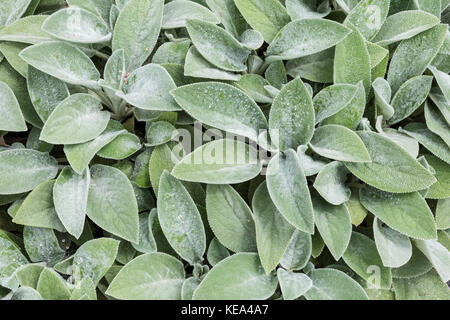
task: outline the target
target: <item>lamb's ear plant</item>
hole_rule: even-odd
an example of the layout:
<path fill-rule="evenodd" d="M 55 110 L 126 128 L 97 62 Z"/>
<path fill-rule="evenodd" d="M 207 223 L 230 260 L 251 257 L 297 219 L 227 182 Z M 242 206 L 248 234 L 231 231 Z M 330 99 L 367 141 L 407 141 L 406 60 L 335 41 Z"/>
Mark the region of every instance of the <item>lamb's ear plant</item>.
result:
<path fill-rule="evenodd" d="M 17 300 L 170 299 L 279 299 L 290 300 L 355 299 L 450 299 L 450 116 L 450 1 L 326 0 L 39 0 L 1 0 L 0 5 L 0 298 Z"/>

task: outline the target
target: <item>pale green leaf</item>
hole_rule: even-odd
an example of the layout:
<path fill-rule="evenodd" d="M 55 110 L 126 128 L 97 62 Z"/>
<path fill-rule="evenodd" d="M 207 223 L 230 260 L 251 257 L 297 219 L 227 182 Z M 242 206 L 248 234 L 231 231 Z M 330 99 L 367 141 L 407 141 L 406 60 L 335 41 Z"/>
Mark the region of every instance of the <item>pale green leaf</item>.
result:
<path fill-rule="evenodd" d="M 215 24 L 219 24 L 220 22 L 216 15 L 209 10 L 205 7 L 197 3 L 192 1 L 182 0 L 177 0 L 167 3 L 164 7 L 164 11 L 162 25 L 162 29 L 170 29 L 186 27 L 186 19 L 195 19 Z"/>
<path fill-rule="evenodd" d="M 342 163 L 334 161 L 330 163 L 321 169 L 314 182 L 313 186 L 327 202 L 334 205 L 338 205 L 342 204 L 350 199 L 351 192 L 350 188 L 345 185 L 347 179 L 347 175 L 348 171 Z"/>
<path fill-rule="evenodd" d="M 305 274 L 288 272 L 280 268 L 277 271 L 277 276 L 280 286 L 284 301 L 285 300 L 294 300 L 305 294 L 308 290 L 312 288 L 313 284 L 311 279 L 307 276 Z"/>
<path fill-rule="evenodd" d="M 2 102 L 0 105 L 0 111 L 1 115 L 0 122 L 0 130 L 9 131 L 27 131 L 27 128 L 24 117 L 21 111 L 19 103 L 13 92 L 9 86 L 5 83 L 0 81 L 0 99 Z"/>

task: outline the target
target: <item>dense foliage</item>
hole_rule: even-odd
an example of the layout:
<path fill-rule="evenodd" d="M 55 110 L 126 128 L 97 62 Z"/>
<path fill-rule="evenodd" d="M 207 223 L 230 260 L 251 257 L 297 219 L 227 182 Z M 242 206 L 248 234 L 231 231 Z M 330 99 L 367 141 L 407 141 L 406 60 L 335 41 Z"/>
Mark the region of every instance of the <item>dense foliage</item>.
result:
<path fill-rule="evenodd" d="M 450 257 L 450 0 L 69 0 L 1 0 L 0 5 L 0 298 L 14 299 L 449 299 Z"/>

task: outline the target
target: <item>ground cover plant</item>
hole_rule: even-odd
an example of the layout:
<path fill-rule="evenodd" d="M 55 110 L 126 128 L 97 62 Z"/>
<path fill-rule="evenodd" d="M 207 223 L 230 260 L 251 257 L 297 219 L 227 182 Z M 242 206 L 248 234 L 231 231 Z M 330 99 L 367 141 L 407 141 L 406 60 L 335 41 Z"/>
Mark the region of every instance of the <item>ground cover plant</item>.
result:
<path fill-rule="evenodd" d="M 1 0 L 0 5 L 0 297 L 5 300 L 108 299 L 399 299 L 449 299 L 450 261 L 450 11 L 450 0 L 177 0 Z"/>

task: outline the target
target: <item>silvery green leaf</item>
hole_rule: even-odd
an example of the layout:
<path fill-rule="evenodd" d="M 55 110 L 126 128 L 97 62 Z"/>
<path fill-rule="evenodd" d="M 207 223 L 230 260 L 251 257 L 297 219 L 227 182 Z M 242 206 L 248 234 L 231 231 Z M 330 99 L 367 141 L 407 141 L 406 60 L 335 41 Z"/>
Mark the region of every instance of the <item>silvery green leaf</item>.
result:
<path fill-rule="evenodd" d="M 408 262 L 404 265 L 398 268 L 392 268 L 393 279 L 408 279 L 417 277 L 425 274 L 431 270 L 432 266 L 428 259 L 417 247 L 413 245 L 412 250 L 412 256 Z"/>
<path fill-rule="evenodd" d="M 0 105 L 0 113 L 3 115 L 0 119 L 0 130 L 11 131 L 27 131 L 27 128 L 24 117 L 21 111 L 19 103 L 13 92 L 9 86 L 5 83 L 0 81 L 0 99 L 2 102 Z"/>
<path fill-rule="evenodd" d="M 427 126 L 429 130 L 438 135 L 442 138 L 449 147 L 450 145 L 450 125 L 439 110 L 439 109 L 432 104 L 426 101 L 424 111 Z"/>
<path fill-rule="evenodd" d="M 414 122 L 408 124 L 401 132 L 405 133 L 414 138 L 422 145 L 440 159 L 450 164 L 450 147 L 446 144 L 444 140 L 437 135 L 430 131 L 424 123 Z"/>
<path fill-rule="evenodd" d="M 267 122 L 263 113 L 259 107 L 250 97 L 240 90 L 232 86 L 226 84 L 215 82 L 202 82 L 180 87 L 172 91 L 171 93 L 177 102 L 189 115 L 205 124 L 236 134 L 244 136 L 256 141 L 260 130 L 267 128 Z"/>
<path fill-rule="evenodd" d="M 142 147 L 141 141 L 138 136 L 127 131 L 121 130 L 119 135 L 100 150 L 97 155 L 103 158 L 117 160 L 122 160 L 127 158 L 139 151 Z"/>
<path fill-rule="evenodd" d="M 351 104 L 357 93 L 358 87 L 354 85 L 348 84 L 335 84 L 327 87 L 323 89 L 318 93 L 314 96 L 313 100 L 315 111 L 315 120 L 316 124 L 329 117 L 337 113 L 343 109 L 350 104 Z"/>
<path fill-rule="evenodd" d="M 110 21 L 110 13 L 112 10 L 113 4 L 111 0 L 66 0 L 70 7 L 75 7 L 82 8 L 91 12 L 95 14 L 103 20 L 107 25 Z"/>
<path fill-rule="evenodd" d="M 384 23 L 386 18 L 388 14 L 390 2 L 389 0 L 362 0 L 349 12 L 345 21 L 344 24 L 349 23 L 355 27 L 362 35 L 365 39 L 369 40 L 373 38 L 378 32 Z"/>
<path fill-rule="evenodd" d="M 267 43 L 271 43 L 274 38 L 280 29 L 290 22 L 290 18 L 287 11 L 279 1 L 275 0 L 233 0 L 238 9 L 247 22 L 253 29 L 258 31 L 263 35 L 264 39 Z"/>
<path fill-rule="evenodd" d="M 315 175 L 327 164 L 327 162 L 323 160 L 319 159 L 315 159 L 311 156 L 305 153 L 308 149 L 308 147 L 306 146 L 299 146 L 297 150 L 297 154 L 300 162 L 301 167 L 303 168 L 304 172 L 307 177 Z"/>
<path fill-rule="evenodd" d="M 80 238 L 84 228 L 88 195 L 90 180 L 90 173 L 88 168 L 84 171 L 82 175 L 79 175 L 69 167 L 65 167 L 59 175 L 54 185 L 53 192 L 53 198 L 55 209 L 60 220 L 69 234 L 73 235 L 76 239 Z"/>
<path fill-rule="evenodd" d="M 164 11 L 162 25 L 162 29 L 170 29 L 181 28 L 186 27 L 186 19 L 195 19 L 219 25 L 220 21 L 216 15 L 205 7 L 195 2 L 186 0 L 176 0 L 168 3 L 164 6 Z"/>
<path fill-rule="evenodd" d="M 172 158 L 172 150 L 165 144 L 155 148 L 151 155 L 149 166 L 150 179 L 152 187 L 156 195 L 158 192 L 158 190 L 160 178 L 165 169 L 166 170 L 171 172 L 175 164 Z"/>
<path fill-rule="evenodd" d="M 314 183 L 314 187 L 326 201 L 334 205 L 338 205 L 342 204 L 350 199 L 351 192 L 350 188 L 345 185 L 345 181 L 347 180 L 347 175 L 348 171 L 342 163 L 335 161 L 323 167 L 317 176 Z"/>
<path fill-rule="evenodd" d="M 288 61 L 286 66 L 287 74 L 295 78 L 299 76 L 302 78 L 315 82 L 324 83 L 333 83 L 333 68 L 335 51 L 334 47 L 321 52 L 308 56 Z"/>
<path fill-rule="evenodd" d="M 54 270 L 49 268 L 45 268 L 41 273 L 38 281 L 36 290 L 38 291 L 41 296 L 43 300 L 68 300 L 70 297 L 70 292 L 68 283 L 58 274 Z"/>
<path fill-rule="evenodd" d="M 396 268 L 404 265 L 411 259 L 412 253 L 412 246 L 408 237 L 390 228 L 375 217 L 373 225 L 374 238 L 377 249 L 383 262 L 383 265 L 387 267 Z"/>
<path fill-rule="evenodd" d="M 193 299 L 193 295 L 196 289 L 199 285 L 201 281 L 201 280 L 194 277 L 191 277 L 185 280 L 184 280 L 181 291 L 181 300 L 191 300 Z"/>
<path fill-rule="evenodd" d="M 433 27 L 439 23 L 439 19 L 435 16 L 423 11 L 417 10 L 410 10 L 406 11 L 402 11 L 388 17 L 378 33 L 373 39 L 372 41 L 381 46 L 386 46 L 399 41 L 410 38 Z"/>
<path fill-rule="evenodd" d="M 393 283 L 397 300 L 450 300 L 450 294 L 448 285 L 441 280 L 436 272 L 433 269 L 432 271 L 414 278 L 402 279 L 395 279 Z"/>
<path fill-rule="evenodd" d="M 275 292 L 278 282 L 276 276 L 272 275 L 266 275 L 258 257 L 257 253 L 237 253 L 221 261 L 208 273 L 194 293 L 194 300 L 216 300 L 221 299 L 244 300 L 259 300 L 268 299 Z"/>
<path fill-rule="evenodd" d="M 251 29 L 247 29 L 249 30 L 244 31 L 240 37 L 240 41 L 243 46 L 250 50 L 257 50 L 263 45 L 264 41 L 262 34 L 258 31 Z"/>
<path fill-rule="evenodd" d="M 437 180 L 409 154 L 394 142 L 379 134 L 371 132 L 361 132 L 357 133 L 364 143 L 372 160 L 372 163 L 345 163 L 347 167 L 354 175 L 368 184 L 384 191 L 396 193 L 402 193 L 418 191 L 426 188 L 433 184 Z"/>
<path fill-rule="evenodd" d="M 345 83 L 357 85 L 361 80 L 363 82 L 367 98 L 371 87 L 371 61 L 368 49 L 364 39 L 359 30 L 355 30 L 336 46 L 334 65 L 334 83 Z"/>
<path fill-rule="evenodd" d="M 105 230 L 122 238 L 131 242 L 137 243 L 139 239 L 139 227 L 138 210 L 135 196 L 132 185 L 126 176 L 118 169 L 111 167 L 97 164 L 91 167 L 91 181 L 89 189 L 87 208 L 87 216 L 96 224 Z"/>
<path fill-rule="evenodd" d="M 270 162 L 267 169 L 267 189 L 274 204 L 283 217 L 293 226 L 302 231 L 310 234 L 314 234 L 314 220 L 311 200 L 306 178 L 297 155 L 295 151 L 291 149 L 282 154 L 277 154 Z"/>
<path fill-rule="evenodd" d="M 266 91 L 265 86 L 269 86 L 269 82 L 261 76 L 257 74 L 246 74 L 241 76 L 239 80 L 234 83 L 234 85 L 241 89 L 251 97 L 255 102 L 260 103 L 272 103 L 273 100 L 268 91 Z"/>
<path fill-rule="evenodd" d="M 385 192 L 366 186 L 360 190 L 360 199 L 363 206 L 375 215 L 379 219 L 393 229 L 416 239 L 437 239 L 436 227 L 432 213 L 424 199 L 416 192 L 412 193 L 394 194 Z"/>
<path fill-rule="evenodd" d="M 439 275 L 443 282 L 448 282 L 450 278 L 450 254 L 449 250 L 436 240 L 416 240 L 415 243 L 416 245 L 429 260 L 433 266 L 436 271 Z"/>
<path fill-rule="evenodd" d="M 446 73 L 439 70 L 432 66 L 433 67 L 429 67 L 430 71 L 432 71 L 433 74 L 441 90 L 447 100 L 448 104 L 450 101 L 450 76 Z"/>
<path fill-rule="evenodd" d="M 98 137 L 106 128 L 110 118 L 110 113 L 102 110 L 102 106 L 99 100 L 90 95 L 84 94 L 74 94 L 63 101 L 56 107 L 47 120 L 40 135 L 40 139 L 49 143 L 56 144 L 78 144 L 90 141 Z"/>
<path fill-rule="evenodd" d="M 177 131 L 174 126 L 170 123 L 166 121 L 158 121 L 154 122 L 151 122 L 148 126 L 146 130 L 146 138 L 148 146 L 155 146 L 165 144 L 171 140 L 177 135 Z"/>
<path fill-rule="evenodd" d="M 358 127 L 363 117 L 366 106 L 366 94 L 362 80 L 357 85 L 357 90 L 352 100 L 343 108 L 335 114 L 323 120 L 321 124 L 323 125 L 327 125 L 331 124 L 344 126 L 350 129 L 354 130 Z"/>
<path fill-rule="evenodd" d="M 320 0 L 287 0 L 285 5 L 288 13 L 292 20 L 308 18 L 322 18 L 328 15 L 331 11 L 331 9 L 328 1 Z"/>
<path fill-rule="evenodd" d="M 71 7 L 57 11 L 47 18 L 43 24 L 42 29 L 56 38 L 70 42 L 87 44 L 94 43 L 102 43 L 110 41 L 112 35 L 106 23 L 101 18 L 87 10 L 75 7 Z"/>
<path fill-rule="evenodd" d="M 4 231 L 0 231 L 0 286 L 11 289 L 15 289 L 19 286 L 19 281 L 16 275 L 20 267 L 28 264 L 27 258 L 23 255 L 19 246 L 14 242 L 11 239 Z"/>
<path fill-rule="evenodd" d="M 159 35 L 162 22 L 164 2 L 163 0 L 131 0 L 123 7 L 115 25 L 112 42 L 112 47 L 113 51 L 120 49 L 124 49 L 125 56 L 126 60 L 127 70 L 129 72 L 133 71 L 141 66 L 150 55 L 157 41 Z"/>
<path fill-rule="evenodd" d="M 388 73 L 387 79 L 391 86 L 393 93 L 396 93 L 400 86 L 409 79 L 422 74 L 437 54 L 443 43 L 447 32 L 447 26 L 440 24 L 409 39 L 406 39 L 401 42 L 396 49 L 392 57 Z"/>
<path fill-rule="evenodd" d="M 286 25 L 276 36 L 268 48 L 266 53 L 271 59 L 288 60 L 308 56 L 323 51 L 336 45 L 341 42 L 349 35 L 351 31 L 341 24 L 330 20 L 320 19 L 302 19 L 300 20 L 295 20 Z"/>
<path fill-rule="evenodd" d="M 132 242 L 132 246 L 138 251 L 142 253 L 152 253 L 157 251 L 156 243 L 151 229 L 151 222 L 149 217 L 149 213 L 143 213 L 139 215 L 139 242 L 136 244 Z"/>
<path fill-rule="evenodd" d="M 104 71 L 104 79 L 107 84 L 113 88 L 118 89 L 116 90 L 121 90 L 127 73 L 126 70 L 126 64 L 125 57 L 123 48 L 118 50 L 114 51 L 106 63 Z"/>
<path fill-rule="evenodd" d="M 73 145 L 64 145 L 64 152 L 72 168 L 76 173 L 81 174 L 86 168 L 97 153 L 119 136 L 126 133 L 126 131 L 122 129 L 120 124 L 112 120 L 111 120 L 103 133 L 93 140 L 85 143 Z"/>
<path fill-rule="evenodd" d="M 35 188 L 26 198 L 15 215 L 13 221 L 14 223 L 28 226 L 44 228 L 55 229 L 61 232 L 65 230 L 58 217 L 53 202 L 53 192 L 54 180 L 50 180 L 42 183 Z"/>
<path fill-rule="evenodd" d="M 213 238 L 210 243 L 207 252 L 207 259 L 210 265 L 214 266 L 224 259 L 230 256 L 230 254 L 227 248 L 222 245 L 217 238 Z"/>
<path fill-rule="evenodd" d="M 52 266 L 61 260 L 62 260 L 66 252 L 60 248 L 58 241 L 55 234 L 53 230 L 45 228 L 40 228 L 25 226 L 23 231 L 24 243 L 25 248 L 27 253 L 29 257 L 32 262 L 46 262 L 47 266 Z"/>
<path fill-rule="evenodd" d="M 152 63 L 159 64 L 177 64 L 184 65 L 185 63 L 186 55 L 191 45 L 191 40 L 183 40 L 185 41 L 169 42 L 163 43 L 155 52 L 152 58 Z"/>
<path fill-rule="evenodd" d="M 203 58 L 194 46 L 192 46 L 187 53 L 184 68 L 184 75 L 192 77 L 212 79 L 238 81 L 242 77 L 238 74 L 218 69 L 212 64 Z"/>
<path fill-rule="evenodd" d="M 390 128 L 383 128 L 385 129 L 379 131 L 379 133 L 385 136 L 389 139 L 396 143 L 399 146 L 410 154 L 413 158 L 417 158 L 419 154 L 419 143 L 413 138 L 412 138 L 405 134 L 398 131 L 398 130 Z"/>
<path fill-rule="evenodd" d="M 346 250 L 349 244 L 351 236 L 352 228 L 351 218 L 346 206 L 342 205 L 337 206 L 329 204 L 316 194 L 312 196 L 314 215 L 316 226 L 321 236 L 327 247 L 336 261 L 340 259 Z"/>
<path fill-rule="evenodd" d="M 388 82 L 383 78 L 378 78 L 372 83 L 372 87 L 374 91 L 376 105 L 379 111 L 383 116 L 383 118 L 387 120 L 391 119 L 395 112 L 394 109 L 390 103 L 391 99 L 391 88 Z"/>
<path fill-rule="evenodd" d="M 315 119 L 313 103 L 305 85 L 301 79 L 295 79 L 282 88 L 280 92 L 274 100 L 270 111 L 269 122 L 269 127 L 273 142 L 283 151 L 309 143 L 313 135 Z"/>
<path fill-rule="evenodd" d="M 430 94 L 429 96 L 433 102 L 437 107 L 443 115 L 447 122 L 448 123 L 450 124 L 450 104 L 439 90 L 433 90 Z"/>
<path fill-rule="evenodd" d="M 450 199 L 439 199 L 437 203 L 435 215 L 436 215 L 436 220 L 437 228 L 440 230 L 445 230 L 450 228 Z"/>
<path fill-rule="evenodd" d="M 24 14 L 27 9 L 29 4 L 30 4 L 31 0 L 7 0 L 2 2 L 0 5 L 0 26 L 9 25 L 20 18 Z"/>
<path fill-rule="evenodd" d="M 265 181 L 256 190 L 253 198 L 252 205 L 255 219 L 256 233 L 256 239 L 259 257 L 260 257 L 262 266 L 268 275 L 278 265 L 288 246 L 293 233 L 294 233 L 294 227 L 288 223 L 275 206 L 271 199 Z"/>
<path fill-rule="evenodd" d="M 33 190 L 35 187 L 41 183 L 54 178 L 57 172 L 57 161 L 47 153 L 42 153 L 34 150 L 24 149 L 14 149 L 0 152 L 0 175 L 2 178 L 0 184 L 0 194 L 17 194 Z"/>
<path fill-rule="evenodd" d="M 305 294 L 308 290 L 312 288 L 313 284 L 310 278 L 304 274 L 300 273 L 294 273 L 286 271 L 281 268 L 277 269 L 277 276 L 280 286 L 284 301 L 285 300 L 294 300 Z"/>
<path fill-rule="evenodd" d="M 394 114 L 389 120 L 389 124 L 395 124 L 408 117 L 416 110 L 419 108 L 426 99 L 430 91 L 432 82 L 432 77 L 428 76 L 417 76 L 406 81 L 399 89 L 395 95 L 392 101 L 392 106 L 394 110 Z"/>
<path fill-rule="evenodd" d="M 149 173 L 149 164 L 152 152 L 152 148 L 147 148 L 136 157 L 134 166 L 133 171 L 131 175 L 130 180 L 138 186 L 142 188 L 147 188 L 151 186 L 151 183 Z"/>
<path fill-rule="evenodd" d="M 226 71 L 233 71 L 237 72 L 247 70 L 245 63 L 250 53 L 250 51 L 240 44 L 232 35 L 222 28 L 208 22 L 192 19 L 187 19 L 187 29 L 193 43 L 201 55 L 209 62 L 217 67 Z"/>
<path fill-rule="evenodd" d="M 450 165 L 447 163 L 432 155 L 425 155 L 427 162 L 431 165 L 435 172 L 435 176 L 438 181 L 432 185 L 429 190 L 426 197 L 430 199 L 444 199 L 450 197 Z"/>
<path fill-rule="evenodd" d="M 158 209 L 158 216 L 161 227 L 168 241 L 172 247 L 181 257 L 192 265 L 201 262 L 206 249 L 206 239 L 204 226 L 199 212 L 194 202 L 183 184 L 165 170 L 160 178 L 157 203 Z"/>
<path fill-rule="evenodd" d="M 221 22 L 227 31 L 228 30 L 235 38 L 239 38 L 242 33 L 246 30 L 248 26 L 245 20 L 240 13 L 235 4 L 233 0 L 206 0 L 208 7 L 219 17 Z"/>
<path fill-rule="evenodd" d="M 413 2 L 413 6 L 417 9 L 427 12 L 428 12 L 440 18 L 441 14 L 441 1 L 436 1 L 418 0 L 414 0 Z"/>
<path fill-rule="evenodd" d="M 368 300 L 367 295 L 362 287 L 358 283 L 343 272 L 335 269 L 324 268 L 322 269 L 313 269 L 308 275 L 313 283 L 312 287 L 304 296 L 309 300 Z"/>
<path fill-rule="evenodd" d="M 326 125 L 316 129 L 313 137 L 310 143 L 311 149 L 316 153 L 322 156 L 335 160 L 360 163 L 364 163 L 371 162 L 371 157 L 362 140 L 355 132 L 343 126 L 333 125 Z"/>
<path fill-rule="evenodd" d="M 27 78 L 28 68 L 28 64 L 24 60 L 19 57 L 19 53 L 28 46 L 27 44 L 12 42 L 2 42 L 0 45 L 0 51 L 4 57 L 8 62 L 19 74 L 25 78 Z"/>
<path fill-rule="evenodd" d="M 222 245 L 235 252 L 256 252 L 255 230 L 255 226 L 251 210 L 236 190 L 228 185 L 207 185 L 206 206 L 209 224 L 213 232 Z"/>
<path fill-rule="evenodd" d="M 62 42 L 45 42 L 27 48 L 20 53 L 20 57 L 29 64 L 43 72 L 48 74 L 73 85 L 83 85 L 89 87 L 97 87 L 96 83 L 100 77 L 99 72 L 89 57 L 78 48 L 70 44 Z"/>
<path fill-rule="evenodd" d="M 341 9 L 346 13 L 348 14 L 358 3 L 361 0 L 336 0 L 336 2 Z"/>
<path fill-rule="evenodd" d="M 71 293 L 70 300 L 97 300 L 96 286 L 93 282 L 90 277 L 84 277 L 73 289 Z"/>
<path fill-rule="evenodd" d="M 28 287 L 21 287 L 14 291 L 13 296 L 12 294 L 11 300 L 28 300 L 26 301 L 35 300 L 42 300 L 42 298 L 39 293 L 35 289 Z"/>
<path fill-rule="evenodd" d="M 48 16 L 44 15 L 34 15 L 32 16 L 24 17 L 1 29 L 0 30 L 0 41 L 11 41 L 32 44 L 37 44 L 43 42 L 52 40 L 52 37 L 41 29 L 42 24 L 46 20 Z"/>
<path fill-rule="evenodd" d="M 290 240 L 289 244 L 282 257 L 280 261 L 280 265 L 284 268 L 289 271 L 293 271 L 302 269 L 305 267 L 311 256 L 312 250 L 312 246 L 311 235 L 296 229 L 293 234 Z"/>
<path fill-rule="evenodd" d="M 343 259 L 348 266 L 362 278 L 367 282 L 368 286 L 374 287 L 380 289 L 390 289 L 392 281 L 391 269 L 384 267 L 374 241 L 361 233 L 353 232 L 349 245 L 343 256 Z"/>
<path fill-rule="evenodd" d="M 150 253 L 139 256 L 124 266 L 113 280 L 105 293 L 118 299 L 129 300 L 181 300 L 181 291 L 182 285 L 185 279 L 185 271 L 182 263 L 173 257 L 163 253 Z"/>
<path fill-rule="evenodd" d="M 176 88 L 176 86 L 169 74 L 163 67 L 155 64 L 149 64 L 135 70 L 129 77 L 127 81 L 123 86 L 124 93 L 118 93 L 120 97 L 121 97 L 133 106 L 146 110 L 167 111 L 180 111 L 179 107 L 169 93 L 171 90 Z"/>
<path fill-rule="evenodd" d="M 116 259 L 119 243 L 119 241 L 109 238 L 99 238 L 97 239 L 88 241 L 79 247 L 73 258 L 73 273 L 75 282 L 77 283 L 81 282 L 84 277 L 89 277 L 96 286 L 100 280 L 106 273 Z"/>
<path fill-rule="evenodd" d="M 366 45 L 369 53 L 371 65 L 372 73 L 372 78 L 375 78 L 374 75 L 377 74 L 377 69 L 383 65 L 382 61 L 383 62 L 389 60 L 389 50 L 371 42 L 366 41 Z M 384 70 L 383 72 L 383 76 L 384 74 L 386 70 Z M 386 68 L 387 66 L 387 61 L 386 63 Z"/>
<path fill-rule="evenodd" d="M 270 84 L 272 86 L 279 90 L 287 83 L 287 78 L 285 65 L 284 65 L 283 61 L 275 61 L 271 63 L 270 63 L 268 67 L 265 72 L 265 77 Z"/>
<path fill-rule="evenodd" d="M 28 70 L 28 76 L 27 78 L 28 90 L 31 100 L 36 111 L 40 118 L 45 122 L 56 107 L 64 100 L 69 97 L 70 94 L 66 84 L 62 81 L 43 72 L 29 65 Z"/>

